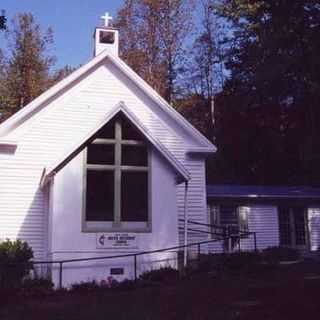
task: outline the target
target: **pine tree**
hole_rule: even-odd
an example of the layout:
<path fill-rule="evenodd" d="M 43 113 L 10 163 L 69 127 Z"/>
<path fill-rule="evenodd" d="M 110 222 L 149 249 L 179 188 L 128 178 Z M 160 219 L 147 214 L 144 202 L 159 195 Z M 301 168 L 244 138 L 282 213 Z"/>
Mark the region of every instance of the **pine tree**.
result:
<path fill-rule="evenodd" d="M 290 0 L 224 0 L 219 12 L 222 17 L 232 23 L 232 31 L 226 58 L 226 66 L 232 74 L 225 84 L 223 92 L 218 98 L 218 146 L 224 155 L 224 161 L 230 169 L 234 170 L 237 181 L 248 183 L 297 184 L 320 184 L 320 172 L 319 168 L 320 150 L 319 136 L 320 132 L 320 83 L 319 79 L 320 67 L 319 59 L 320 9 L 319 1 L 313 0 L 294 1 Z"/>
<path fill-rule="evenodd" d="M 9 44 L 9 56 L 2 65 L 2 84 L 0 90 L 0 107 L 3 114 L 2 120 L 20 109 L 46 90 L 51 83 L 49 71 L 54 62 L 54 58 L 47 54 L 47 49 L 53 43 L 52 30 L 49 29 L 45 32 L 42 31 L 39 25 L 35 22 L 34 17 L 30 14 L 24 13 L 16 16 L 12 22 L 12 26 L 8 27 L 6 33 Z"/>

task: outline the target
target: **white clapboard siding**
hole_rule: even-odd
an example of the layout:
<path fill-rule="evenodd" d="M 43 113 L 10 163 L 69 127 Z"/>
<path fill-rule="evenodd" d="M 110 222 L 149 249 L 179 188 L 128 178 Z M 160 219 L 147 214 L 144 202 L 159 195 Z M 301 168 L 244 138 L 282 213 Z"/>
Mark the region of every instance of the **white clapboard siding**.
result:
<path fill-rule="evenodd" d="M 187 214 L 188 220 L 190 220 L 202 223 L 207 223 L 206 204 L 206 188 L 205 165 L 205 160 L 193 159 L 188 158 L 185 162 L 185 166 L 191 175 L 191 180 L 189 181 L 187 199 Z M 185 193 L 185 186 L 181 184 L 178 188 L 178 201 L 179 219 L 184 219 Z M 193 243 L 201 241 L 206 241 L 209 237 L 204 233 L 188 232 L 188 244 Z M 180 229 L 179 237 L 180 241 L 180 245 L 184 245 L 184 222 L 180 221 L 179 225 Z M 199 230 L 206 230 L 208 228 L 197 225 L 188 224 L 189 228 Z"/>
<path fill-rule="evenodd" d="M 27 241 L 33 247 L 35 258 L 42 258 L 46 250 L 44 243 L 45 236 L 44 227 L 45 214 L 44 207 L 44 201 L 42 193 L 38 189 L 39 178 L 41 172 L 32 165 L 29 165 L 28 158 L 25 158 L 23 162 L 20 156 L 20 150 L 18 149 L 15 156 L 7 157 L 0 157 L 0 239 L 22 239 Z"/>
<path fill-rule="evenodd" d="M 47 225 L 46 198 L 44 192 L 39 190 L 39 183 L 43 168 L 48 167 L 61 158 L 65 152 L 71 148 L 101 122 L 108 112 L 112 108 L 121 101 L 135 114 L 150 132 L 154 136 L 182 162 L 190 172 L 191 178 L 189 189 L 189 217 L 196 220 L 206 222 L 205 201 L 205 169 L 203 160 L 186 159 L 186 148 L 196 146 L 195 140 L 166 113 L 110 63 L 106 62 L 72 88 L 58 96 L 39 112 L 10 134 L 10 138 L 18 139 L 18 147 L 14 155 L 0 155 L 0 238 L 20 238 L 29 242 L 33 247 L 36 257 L 45 257 L 47 253 Z M 180 216 L 183 216 L 183 186 L 179 186 L 177 199 Z"/>
<path fill-rule="evenodd" d="M 310 242 L 310 247 L 311 251 L 315 251 L 319 249 L 320 247 L 320 208 L 314 208 L 316 207 L 312 208 L 308 208 L 308 223 Z"/>
<path fill-rule="evenodd" d="M 277 207 L 269 205 L 254 205 L 246 207 L 248 211 L 248 215 L 249 231 L 256 232 L 257 242 L 257 249 L 263 249 L 269 247 L 279 246 L 279 227 Z M 253 249 L 253 241 L 250 239 L 245 239 L 241 241 L 241 246 L 244 250 L 248 250 Z"/>

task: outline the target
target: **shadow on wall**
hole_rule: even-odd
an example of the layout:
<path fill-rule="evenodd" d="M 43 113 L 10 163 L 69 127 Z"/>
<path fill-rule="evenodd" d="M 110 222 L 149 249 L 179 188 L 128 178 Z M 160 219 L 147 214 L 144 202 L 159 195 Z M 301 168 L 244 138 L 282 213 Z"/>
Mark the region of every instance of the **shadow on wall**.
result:
<path fill-rule="evenodd" d="M 82 233 L 81 226 L 83 200 L 82 187 L 83 171 L 82 166 L 83 154 L 79 154 L 76 158 L 69 163 L 63 170 L 56 175 L 54 195 L 53 244 L 52 253 L 47 253 L 49 232 L 48 223 L 49 219 L 45 214 L 48 203 L 48 186 L 44 191 L 37 188 L 33 195 L 31 203 L 24 215 L 24 220 L 20 227 L 18 238 L 26 241 L 32 246 L 35 253 L 35 260 L 61 260 L 73 258 L 82 258 L 123 254 L 123 252 L 96 249 L 96 233 Z M 141 242 L 143 246 L 139 251 L 152 250 L 174 246 L 178 244 L 177 233 L 173 238 L 171 234 L 173 227 L 176 231 L 177 216 L 168 211 L 168 207 L 161 193 L 153 189 L 157 205 L 153 213 L 157 218 L 153 217 L 152 221 L 154 234 L 144 234 Z M 65 283 L 85 281 L 96 273 L 98 278 L 106 279 L 110 268 L 122 266 L 129 268 L 128 274 L 132 277 L 133 257 L 129 257 L 126 262 L 120 259 L 108 260 L 97 262 L 87 262 L 72 264 L 64 264 L 63 275 Z M 163 266 L 175 265 L 177 257 L 176 252 L 166 252 L 138 257 L 138 273 Z M 166 171 L 170 172 L 171 179 L 173 180 L 172 169 L 167 163 L 162 161 Z M 54 265 L 54 277 L 58 280 L 58 265 Z M 42 275 L 46 275 L 47 268 L 44 264 L 43 268 L 38 268 Z M 124 253 L 135 253 L 138 251 L 129 249 Z M 161 175 L 156 182 L 162 185 Z M 176 195 L 174 194 L 174 200 L 176 203 Z M 90 272 L 94 268 L 94 273 Z"/>
<path fill-rule="evenodd" d="M 46 189 L 42 191 L 39 187 L 34 193 L 33 196 L 28 196 L 28 200 L 30 199 L 29 207 L 25 210 L 22 208 L 18 215 L 21 219 L 16 238 L 27 242 L 32 248 L 34 255 L 34 260 L 47 260 L 47 217 L 45 213 L 47 194 L 48 190 Z M 39 266 L 36 271 L 42 270 L 41 273 L 47 273 L 47 266 Z M 16 222 L 19 223 L 19 220 Z"/>
<path fill-rule="evenodd" d="M 20 209 L 17 215 L 21 220 L 17 217 L 18 230 L 16 238 L 27 242 L 32 248 L 34 252 L 34 260 L 38 261 L 51 260 L 51 254 L 47 251 L 50 244 L 49 215 L 48 217 L 49 209 L 49 191 L 50 187 L 49 184 L 42 189 L 40 189 L 40 174 L 38 179 L 33 179 L 33 183 L 30 189 L 27 193 L 21 195 L 24 199 L 25 206 Z M 76 174 L 71 172 L 69 176 L 74 189 L 81 187 L 76 182 Z M 72 197 L 68 197 L 71 191 L 63 186 L 61 192 L 66 195 L 67 200 L 72 202 Z M 64 217 L 60 215 L 59 219 L 62 220 L 58 224 L 64 225 Z M 65 204 L 63 203 L 55 203 L 55 206 L 59 205 L 60 206 Z M 47 269 L 45 265 L 43 269 Z"/>

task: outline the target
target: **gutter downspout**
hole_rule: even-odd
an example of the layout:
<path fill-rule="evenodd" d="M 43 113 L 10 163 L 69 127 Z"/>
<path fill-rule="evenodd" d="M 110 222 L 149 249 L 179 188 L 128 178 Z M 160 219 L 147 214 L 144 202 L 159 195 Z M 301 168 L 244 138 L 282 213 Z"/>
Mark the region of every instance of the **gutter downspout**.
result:
<path fill-rule="evenodd" d="M 184 246 L 185 244 L 184 251 L 184 267 L 188 266 L 187 265 L 187 257 L 188 247 L 187 249 L 188 235 L 188 200 L 187 196 L 188 192 L 188 181 L 186 181 L 185 184 L 185 190 L 184 209 Z"/>

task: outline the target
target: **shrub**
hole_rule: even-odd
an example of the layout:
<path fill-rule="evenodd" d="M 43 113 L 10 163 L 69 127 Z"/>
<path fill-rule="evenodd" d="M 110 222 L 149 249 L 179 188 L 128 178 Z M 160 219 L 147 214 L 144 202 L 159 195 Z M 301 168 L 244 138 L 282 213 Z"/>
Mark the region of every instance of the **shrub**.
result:
<path fill-rule="evenodd" d="M 163 268 L 147 271 L 146 271 L 140 275 L 139 279 L 144 281 L 159 282 L 168 282 L 178 280 L 179 276 L 179 272 L 177 270 L 170 267 L 163 267 Z"/>
<path fill-rule="evenodd" d="M 53 282 L 49 279 L 43 278 L 36 278 L 34 279 L 28 278 L 23 281 L 23 283 L 22 288 L 26 290 L 40 289 L 43 290 L 52 290 L 54 286 Z"/>
<path fill-rule="evenodd" d="M 260 267 L 261 257 L 258 253 L 252 252 L 241 252 L 239 253 L 235 253 L 228 255 L 224 255 L 223 257 L 222 266 L 226 271 L 234 273 L 243 272 L 253 272 L 260 271 Z"/>
<path fill-rule="evenodd" d="M 7 240 L 0 243 L 0 286 L 3 288 L 15 288 L 21 286 L 24 278 L 28 275 L 33 266 L 31 261 L 30 261 L 33 257 L 33 252 L 31 248 L 27 243 L 20 240 L 13 241 Z"/>
<path fill-rule="evenodd" d="M 136 283 L 137 285 L 136 281 L 127 279 L 123 280 L 125 281 L 119 282 L 118 282 L 114 288 L 116 288 L 118 290 L 125 291 L 132 290 L 136 288 Z"/>
<path fill-rule="evenodd" d="M 32 278 L 28 278 L 23 281 L 22 288 L 22 293 L 27 296 L 31 296 L 40 297 L 45 296 L 52 293 L 53 291 L 54 284 L 53 283 L 50 279 L 41 278 L 37 278 L 31 279 Z"/>
<path fill-rule="evenodd" d="M 102 287 L 99 283 L 94 280 L 93 281 L 85 282 L 76 283 L 71 286 L 71 290 L 74 291 L 82 291 L 80 292 L 87 291 L 91 291 L 99 289 Z"/>
<path fill-rule="evenodd" d="M 300 258 L 300 254 L 298 250 L 293 248 L 283 247 L 270 247 L 268 248 L 267 248 L 262 251 L 262 255 L 265 262 L 272 264 L 277 264 L 281 261 L 294 261 L 299 259 Z"/>
<path fill-rule="evenodd" d="M 110 276 L 107 280 L 103 280 L 99 282 L 95 280 L 87 282 L 83 282 L 77 283 L 72 285 L 71 288 L 72 291 L 85 292 L 91 291 L 106 290 L 110 289 L 125 290 L 123 291 L 134 289 L 136 284 L 136 282 L 132 280 L 125 279 L 124 281 L 120 282 L 111 277 Z"/>

